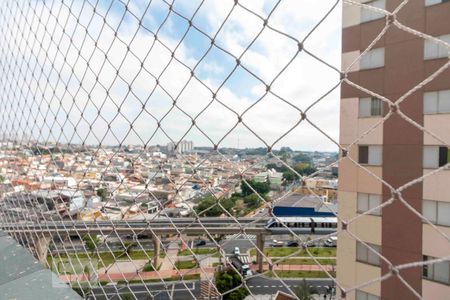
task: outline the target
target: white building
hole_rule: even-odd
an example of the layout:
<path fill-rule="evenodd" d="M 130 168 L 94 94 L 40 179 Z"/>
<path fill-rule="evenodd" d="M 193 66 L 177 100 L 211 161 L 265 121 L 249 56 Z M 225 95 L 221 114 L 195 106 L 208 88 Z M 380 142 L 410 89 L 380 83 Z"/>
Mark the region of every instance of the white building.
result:
<path fill-rule="evenodd" d="M 178 144 L 171 142 L 167 144 L 167 148 L 169 152 L 184 153 L 191 153 L 193 149 L 193 142 L 191 141 L 181 140 Z M 177 146 L 175 150 L 175 148 L 176 144 Z"/>

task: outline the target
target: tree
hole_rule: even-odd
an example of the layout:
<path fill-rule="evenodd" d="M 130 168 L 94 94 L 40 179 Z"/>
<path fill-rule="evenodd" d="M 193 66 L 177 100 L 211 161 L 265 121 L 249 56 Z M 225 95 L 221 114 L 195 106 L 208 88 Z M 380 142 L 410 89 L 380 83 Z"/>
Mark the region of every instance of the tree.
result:
<path fill-rule="evenodd" d="M 83 237 L 83 240 L 87 249 L 93 254 L 93 253 L 96 249 L 98 244 L 100 244 L 100 239 L 96 236 L 98 235 L 92 235 L 88 234 Z"/>
<path fill-rule="evenodd" d="M 234 199 L 228 198 L 230 199 L 223 199 L 219 200 L 220 204 L 222 205 L 225 210 L 231 213 L 232 208 L 235 206 L 235 203 Z"/>
<path fill-rule="evenodd" d="M 308 155 L 301 153 L 300 154 L 293 156 L 292 159 L 295 163 L 305 163 L 309 164 L 311 163 L 311 159 Z"/>
<path fill-rule="evenodd" d="M 236 201 L 235 204 L 235 210 L 240 211 L 244 210 L 245 208 L 244 200 L 240 199 Z"/>
<path fill-rule="evenodd" d="M 292 167 L 296 172 L 302 176 L 307 176 L 312 174 L 316 172 L 317 170 L 316 168 L 312 167 L 307 163 L 299 163 Z M 289 169 L 286 168 L 286 171 L 283 172 L 283 179 L 288 182 L 291 182 L 300 177 L 294 172 Z"/>
<path fill-rule="evenodd" d="M 260 206 L 261 200 L 256 194 L 252 194 L 250 195 L 249 195 L 244 198 L 244 202 L 247 206 L 247 207 L 251 208 L 255 208 Z"/>
<path fill-rule="evenodd" d="M 312 300 L 314 299 L 313 295 L 318 293 L 317 289 L 314 287 L 308 284 L 305 279 L 303 279 L 300 285 L 296 287 L 295 292 L 296 296 L 301 300 Z"/>
<path fill-rule="evenodd" d="M 207 196 L 207 197 L 202 198 L 198 204 L 195 208 L 195 210 L 199 215 L 200 213 L 204 216 L 219 216 L 223 213 L 219 206 L 215 205 L 216 203 L 215 199 L 211 196 Z"/>
<path fill-rule="evenodd" d="M 246 298 L 249 294 L 248 290 L 245 288 L 240 288 L 232 292 L 228 295 L 227 296 L 229 297 L 224 297 L 224 299 L 233 300 L 241 300 Z"/>
<path fill-rule="evenodd" d="M 266 182 L 256 182 L 253 180 L 246 180 L 246 182 L 242 181 L 241 184 L 241 190 L 242 194 L 244 197 L 250 195 L 254 193 L 250 186 L 255 190 L 258 194 L 263 195 L 267 194 L 270 190 L 270 184 Z"/>
<path fill-rule="evenodd" d="M 293 167 L 295 171 L 296 171 L 300 174 L 304 176 L 307 175 L 309 175 L 317 171 L 317 169 L 313 167 L 311 167 L 311 165 L 307 163 L 300 163 L 298 164 L 297 164 Z"/>
<path fill-rule="evenodd" d="M 222 294 L 242 284 L 241 277 L 235 271 L 231 269 L 227 271 L 220 271 L 216 273 L 216 286 L 219 292 Z M 244 288 L 240 288 L 228 294 L 225 294 L 223 297 L 224 300 L 241 300 L 245 298 L 249 293 L 247 289 Z"/>
<path fill-rule="evenodd" d="M 0 176 L 0 183 L 4 182 L 5 178 L 1 175 Z"/>
<path fill-rule="evenodd" d="M 83 272 L 86 276 L 89 280 L 90 278 L 90 270 L 88 265 L 85 265 Z"/>
<path fill-rule="evenodd" d="M 207 216 L 211 217 L 215 216 L 219 216 L 225 212 L 218 204 L 216 206 L 217 200 L 217 199 L 212 196 L 209 196 L 202 198 L 197 206 L 196 205 L 195 211 L 198 213 L 202 213 L 202 216 Z M 225 210 L 231 212 L 232 207 L 233 209 L 235 199 L 231 198 L 227 199 L 221 199 L 219 200 L 221 205 L 222 205 Z M 204 210 L 209 209 L 206 211 Z"/>
<path fill-rule="evenodd" d="M 293 171 L 289 170 L 288 170 L 284 172 L 283 173 L 283 179 L 288 182 L 291 182 L 295 180 L 297 176 Z"/>
<path fill-rule="evenodd" d="M 106 201 L 108 196 L 108 192 L 106 188 L 99 188 L 98 190 L 97 188 L 97 193 L 95 194 L 100 197 L 102 201 Z"/>
<path fill-rule="evenodd" d="M 279 153 L 286 153 L 293 152 L 293 150 L 289 147 L 281 147 Z"/>

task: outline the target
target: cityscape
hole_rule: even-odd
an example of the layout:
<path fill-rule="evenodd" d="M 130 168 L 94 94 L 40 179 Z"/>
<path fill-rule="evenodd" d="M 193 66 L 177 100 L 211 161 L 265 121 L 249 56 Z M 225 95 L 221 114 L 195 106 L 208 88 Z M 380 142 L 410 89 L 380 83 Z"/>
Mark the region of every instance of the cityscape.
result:
<path fill-rule="evenodd" d="M 0 91 L 0 299 L 195 300 L 337 300 L 450 300 L 450 95 L 450 1 L 442 0 L 107 0 L 56 0 L 23 1 L 6 0 L 0 3 Z"/>
<path fill-rule="evenodd" d="M 6 228 L 19 230 L 38 223 L 40 228 L 52 227 L 61 220 L 63 228 L 70 228 L 79 221 L 94 227 L 87 236 L 81 227 L 46 241 L 47 245 L 42 250 L 41 243 L 29 244 L 30 239 L 23 239 L 42 263 L 47 263 L 66 281 L 76 283 L 80 272 L 93 268 L 98 275 L 97 284 L 107 284 L 125 280 L 136 281 L 136 273 L 124 277 L 126 270 L 138 268 L 149 281 L 161 278 L 169 280 L 179 277 L 174 269 L 189 278 L 198 280 L 206 276 L 213 277 L 216 270 L 231 264 L 244 276 L 252 276 L 254 272 L 270 269 L 280 276 L 288 276 L 292 287 L 299 284 L 300 276 L 314 278 L 320 293 L 331 296 L 334 292 L 332 283 L 305 251 L 298 252 L 301 241 L 293 238 L 291 232 L 308 235 L 310 249 L 330 274 L 335 274 L 336 258 L 336 239 L 321 236 L 335 233 L 337 225 L 337 152 L 313 152 L 295 151 L 286 146 L 268 156 L 266 149 L 225 149 L 217 151 L 205 147 L 195 148 L 192 142 L 182 140 L 180 149 L 174 145 L 142 147 L 133 145 L 106 148 L 59 145 L 17 145 L 16 141 L 4 142 L 0 163 L 2 174 L 2 193 L 1 212 Z M 261 289 L 268 294 L 275 294 L 284 288 L 270 277 L 256 281 L 251 288 L 257 294 Z M 200 218 L 204 226 L 220 226 L 220 233 L 200 234 L 195 218 Z M 169 225 L 172 221 L 181 229 L 170 234 L 155 234 L 158 227 Z M 128 234 L 104 234 L 110 224 L 131 229 Z M 214 296 L 210 287 L 203 281 L 194 293 L 207 297 Z M 264 261 L 256 250 L 261 243 L 271 261 Z M 248 230 L 237 229 L 235 220 L 248 223 Z M 142 285 L 136 285 L 132 288 L 142 292 Z M 176 297 L 188 297 L 187 290 Z M 221 234 L 228 229 L 232 234 Z M 269 218 L 278 215 L 280 220 Z M 14 219 L 14 224 L 7 222 Z"/>

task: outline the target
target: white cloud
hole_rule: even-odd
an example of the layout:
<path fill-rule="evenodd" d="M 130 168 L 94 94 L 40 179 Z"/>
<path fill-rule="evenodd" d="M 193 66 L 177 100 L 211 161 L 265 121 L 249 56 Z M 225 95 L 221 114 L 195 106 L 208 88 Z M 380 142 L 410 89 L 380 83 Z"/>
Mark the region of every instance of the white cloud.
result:
<path fill-rule="evenodd" d="M 102 15 L 96 15 L 88 1 L 84 6 L 74 5 L 71 12 L 80 17 L 81 26 L 65 6 L 53 7 L 51 13 L 47 6 L 38 5 L 42 21 L 34 17 L 31 29 L 24 25 L 21 30 L 27 38 L 28 45 L 18 37 L 19 41 L 10 41 L 12 48 L 17 47 L 16 60 L 37 56 L 37 65 L 45 67 L 41 77 L 25 87 L 24 94 L 36 96 L 31 115 L 39 124 L 35 127 L 30 126 L 25 129 L 46 140 L 51 133 L 63 142 L 79 142 L 88 135 L 87 144 L 96 143 L 105 136 L 104 143 L 114 144 L 124 139 L 124 144 L 145 142 L 157 129 L 157 122 L 153 118 L 162 119 L 161 126 L 173 140 L 181 139 L 192 124 L 191 119 L 201 113 L 195 123 L 216 143 L 236 124 L 237 118 L 235 112 L 241 114 L 264 94 L 265 86 L 240 67 L 221 88 L 216 97 L 233 111 L 215 101 L 207 108 L 212 98 L 211 89 L 216 91 L 233 67 L 234 58 L 214 47 L 196 69 L 196 75 L 201 78 L 202 83 L 191 77 L 191 71 L 170 56 L 174 50 L 176 58 L 192 69 L 207 47 L 200 47 L 201 43 L 209 43 L 208 39 L 199 33 L 188 35 L 181 45 L 179 39 L 184 32 L 177 27 L 181 20 L 175 16 L 170 17 L 158 34 L 158 41 L 154 41 L 153 34 L 139 27 L 138 20 L 128 14 L 122 21 L 123 7 L 114 7 L 112 11 L 100 6 L 97 11 Z M 217 36 L 216 43 L 237 57 L 247 50 L 242 58 L 243 65 L 267 83 L 271 82 L 288 63 L 297 50 L 296 42 L 266 27 L 249 49 L 249 45 L 263 27 L 263 21 L 237 5 Z M 337 83 L 339 74 L 304 53 L 299 53 L 273 84 L 271 91 L 293 105 L 304 110 Z M 269 94 L 242 116 L 244 122 L 270 145 L 297 122 L 300 116 L 298 111 L 273 95 Z M 286 1 L 281 2 L 269 19 L 269 25 L 301 41 L 336 1 Z M 340 64 L 340 9 L 339 5 L 305 42 L 306 49 L 338 68 Z M 194 24 L 211 36 L 215 34 L 234 5 L 234 1 L 210 1 L 205 2 L 193 19 Z M 309 118 L 336 140 L 338 136 L 339 89 L 310 110 Z M 293 148 L 335 150 L 335 146 L 319 133 L 304 123 L 274 146 L 289 146 Z M 236 147 L 238 138 L 240 147 L 255 147 L 265 145 L 240 124 L 220 145 Z M 144 17 L 146 23 L 154 32 L 161 24 L 161 13 L 167 10 L 166 4 L 153 4 Z M 239 2 L 265 19 L 273 7 L 274 1 L 252 1 Z M 180 1 L 174 8 L 190 17 L 199 3 L 192 1 Z M 186 138 L 193 139 L 196 145 L 211 145 L 210 141 L 194 127 Z M 131 3 L 130 11 L 142 18 L 147 1 L 142 0 Z M 149 144 L 166 143 L 169 139 L 158 131 Z M 31 102 L 23 96 L 17 105 Z M 133 130 L 129 136 L 129 123 L 135 120 Z M 116 38 L 114 29 L 121 24 Z M 173 108 L 173 101 L 176 97 L 178 107 Z M 27 66 L 23 66 L 23 73 L 30 71 Z M 160 77 L 158 88 L 154 77 Z M 110 121 L 113 134 L 107 130 Z M 61 9 L 57 19 L 54 14 Z M 127 45 L 133 54 L 127 53 Z M 41 111 L 36 111 L 39 103 Z M 45 89 L 44 95 L 39 91 Z"/>

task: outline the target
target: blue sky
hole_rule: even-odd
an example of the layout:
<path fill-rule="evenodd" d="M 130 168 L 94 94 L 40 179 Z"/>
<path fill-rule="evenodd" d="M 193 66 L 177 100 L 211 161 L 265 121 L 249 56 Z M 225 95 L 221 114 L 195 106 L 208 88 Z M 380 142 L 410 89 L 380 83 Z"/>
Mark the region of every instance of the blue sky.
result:
<path fill-rule="evenodd" d="M 44 66 L 42 75 L 27 86 L 29 95 L 34 95 L 36 100 L 33 104 L 24 95 L 18 105 L 29 106 L 36 124 L 25 126 L 22 130 L 41 140 L 78 143 L 84 141 L 89 144 L 142 144 L 163 144 L 183 138 L 194 141 L 194 145 L 209 146 L 217 143 L 221 146 L 242 147 L 255 147 L 272 145 L 276 148 L 284 146 L 307 150 L 336 150 L 336 146 L 309 124 L 302 123 L 287 135 L 282 136 L 298 122 L 300 114 L 296 108 L 304 110 L 339 81 L 338 73 L 304 53 L 297 53 L 297 40 L 302 40 L 337 1 L 283 0 L 273 9 L 277 1 L 240 1 L 241 6 L 233 7 L 234 1 L 207 0 L 198 8 L 201 1 L 174 1 L 173 9 L 193 22 L 204 34 L 192 27 L 181 42 L 188 27 L 187 21 L 170 11 L 167 4 L 162 1 L 135 0 L 130 1 L 127 12 L 121 1 L 100 1 L 94 12 L 95 0 L 58 4 L 37 5 L 41 20 L 30 17 L 31 29 L 24 23 L 14 24 L 27 33 L 29 44 L 18 42 L 18 56 L 27 57 L 37 56 L 36 66 Z M 339 3 L 329 16 L 304 43 L 306 49 L 339 69 L 340 65 L 340 48 L 341 8 Z M 337 141 L 338 135 L 339 90 L 337 89 L 311 109 L 308 114 L 312 121 Z M 245 9 L 254 11 L 265 20 L 270 12 L 269 24 L 282 33 L 262 27 L 263 21 Z M 229 133 L 236 124 L 237 114 L 241 114 L 253 105 L 241 118 L 250 129 L 240 124 Z M 230 75 L 235 65 L 235 58 L 245 53 L 240 60 L 248 71 L 240 66 Z M 271 88 L 272 94 L 265 95 L 265 86 L 277 77 Z M 42 101 L 48 109 L 45 113 L 35 111 Z M 210 37 L 217 35 L 214 46 L 210 49 Z M 198 80 L 190 77 L 190 69 L 194 68 Z M 197 115 L 196 124 L 207 136 L 191 125 Z M 212 102 L 212 91 L 217 93 L 217 100 Z M 175 56 L 182 64 L 170 58 L 175 49 Z M 232 8 L 229 20 L 223 22 Z M 177 107 L 173 107 L 173 99 L 177 100 Z M 156 43 L 153 34 L 157 32 L 158 36 Z M 248 47 L 259 33 L 258 39 Z M 154 80 L 159 76 L 159 86 Z M 23 66 L 24 73 L 29 66 Z M 163 130 L 157 126 L 158 120 Z"/>

